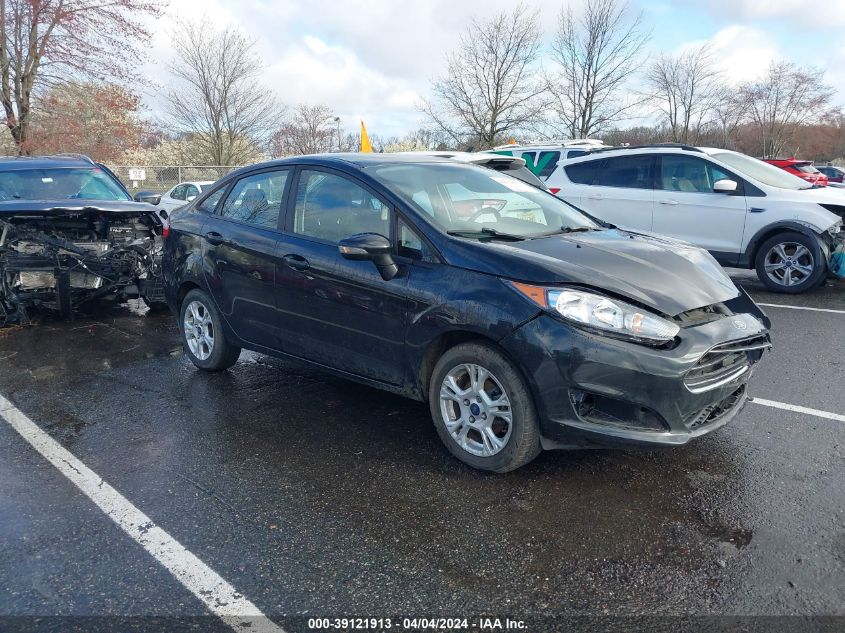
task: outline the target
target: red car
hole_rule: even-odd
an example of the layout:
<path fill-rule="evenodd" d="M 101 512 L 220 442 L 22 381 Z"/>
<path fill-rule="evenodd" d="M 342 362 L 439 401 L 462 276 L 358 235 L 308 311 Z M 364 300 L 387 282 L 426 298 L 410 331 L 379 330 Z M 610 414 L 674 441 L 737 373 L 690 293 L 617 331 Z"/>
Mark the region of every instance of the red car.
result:
<path fill-rule="evenodd" d="M 828 176 L 822 173 L 814 167 L 811 161 L 805 161 L 794 158 L 786 159 L 763 159 L 768 163 L 776 166 L 803 179 L 813 185 L 821 187 L 828 185 Z"/>

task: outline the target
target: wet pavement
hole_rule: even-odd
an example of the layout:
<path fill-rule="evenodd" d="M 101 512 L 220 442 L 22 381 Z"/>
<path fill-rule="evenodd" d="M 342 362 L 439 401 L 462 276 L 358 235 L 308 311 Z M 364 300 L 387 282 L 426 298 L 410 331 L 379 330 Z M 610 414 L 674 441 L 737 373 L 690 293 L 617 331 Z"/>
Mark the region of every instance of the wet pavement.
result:
<path fill-rule="evenodd" d="M 183 354 L 171 315 L 146 314 L 137 306 L 104 308 L 66 323 L 45 319 L 33 327 L 0 329 L 0 393 L 288 631 L 308 630 L 308 616 L 525 618 L 531 631 L 556 630 L 560 616 L 668 616 L 650 623 L 649 630 L 679 630 L 670 616 L 732 615 L 845 616 L 845 425 L 840 421 L 750 403 L 732 424 L 689 445 L 669 450 L 551 452 L 507 476 L 477 473 L 450 458 L 438 439 L 425 405 L 337 379 L 300 365 L 245 352 L 233 370 L 214 376 L 197 372 Z M 0 616 L 84 615 L 106 624 L 109 616 L 203 616 L 204 606 L 4 423 L 0 424 Z M 771 308 L 775 349 L 762 360 L 750 386 L 751 396 L 840 414 L 845 412 L 845 314 Z M 768 295 L 747 272 L 734 274 L 759 302 L 845 311 L 845 283 L 832 284 L 807 296 Z M 778 621 L 766 630 L 804 630 L 805 619 Z M 196 625 L 202 630 L 226 630 L 211 618 Z M 62 623 L 46 618 L 40 625 L 62 631 Z M 845 618 L 828 623 L 842 629 Z M 25 629 L 35 621 L 14 621 Z"/>

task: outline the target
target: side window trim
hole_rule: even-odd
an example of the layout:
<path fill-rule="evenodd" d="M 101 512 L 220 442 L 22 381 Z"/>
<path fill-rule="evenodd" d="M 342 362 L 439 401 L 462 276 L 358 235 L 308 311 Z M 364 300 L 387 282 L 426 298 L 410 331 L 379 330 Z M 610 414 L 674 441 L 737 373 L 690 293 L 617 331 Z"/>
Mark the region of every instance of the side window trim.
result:
<path fill-rule="evenodd" d="M 225 187 L 226 190 L 216 205 L 213 215 L 222 220 L 245 226 L 278 232 L 283 232 L 284 212 L 286 202 L 289 195 L 291 183 L 293 179 L 294 170 L 293 166 L 287 165 L 279 165 L 281 166 L 268 167 L 241 174 L 238 178 L 233 178 Z M 285 181 L 285 188 L 281 196 L 280 205 L 276 226 L 272 227 L 243 221 L 235 218 L 224 216 L 222 213 L 224 204 L 232 193 L 238 182 L 244 179 L 270 172 L 280 172 L 287 170 L 288 174 Z"/>
<path fill-rule="evenodd" d="M 394 208 L 394 217 L 391 229 L 391 240 L 394 246 L 394 255 L 400 258 L 415 262 L 426 264 L 437 264 L 443 261 L 441 255 L 431 242 L 417 226 L 414 222 L 408 220 L 407 214 Z M 423 259 L 418 259 L 399 254 L 400 243 L 399 226 L 401 221 L 422 243 L 428 251 L 431 257 L 431 261 Z"/>
<path fill-rule="evenodd" d="M 200 212 L 215 216 L 219 215 L 219 211 L 222 203 L 227 197 L 232 185 L 235 181 L 235 179 L 223 183 L 219 186 L 209 190 L 205 195 L 201 195 L 201 199 L 195 202 L 195 209 Z M 214 208 L 210 210 L 202 208 L 206 200 L 210 198 L 222 190 L 222 194 L 215 204 Z"/>

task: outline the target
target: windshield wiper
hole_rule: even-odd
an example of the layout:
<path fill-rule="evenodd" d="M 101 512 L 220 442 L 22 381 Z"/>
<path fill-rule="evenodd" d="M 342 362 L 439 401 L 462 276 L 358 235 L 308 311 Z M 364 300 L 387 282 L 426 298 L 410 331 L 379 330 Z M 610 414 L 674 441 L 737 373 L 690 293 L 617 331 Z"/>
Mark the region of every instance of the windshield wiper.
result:
<path fill-rule="evenodd" d="M 516 241 L 522 241 L 528 239 L 527 236 L 503 233 L 488 227 L 483 227 L 479 230 L 455 230 L 447 231 L 447 234 L 454 236 L 461 237 L 481 239 L 502 239 Z"/>
<path fill-rule="evenodd" d="M 559 229 L 538 234 L 535 236 L 551 236 L 561 234 L 565 234 L 582 232 L 597 231 L 604 230 L 604 227 L 577 227 L 563 226 Z"/>

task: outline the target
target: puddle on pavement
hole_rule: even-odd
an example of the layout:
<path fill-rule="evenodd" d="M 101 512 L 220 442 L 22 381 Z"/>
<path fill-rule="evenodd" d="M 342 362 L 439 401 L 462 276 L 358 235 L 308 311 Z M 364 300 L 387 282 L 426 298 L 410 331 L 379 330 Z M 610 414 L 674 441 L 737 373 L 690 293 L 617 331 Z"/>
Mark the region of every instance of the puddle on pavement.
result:
<path fill-rule="evenodd" d="M 182 351 L 175 322 L 171 314 L 150 313 L 140 301 L 133 300 L 123 304 L 107 303 L 87 306 L 70 321 L 61 320 L 57 315 L 46 313 L 38 314 L 30 325 L 5 327 L 0 332 L 0 372 L 7 387 L 17 388 L 28 382 L 49 383 L 83 379 L 101 371 L 152 358 L 179 356 Z"/>

